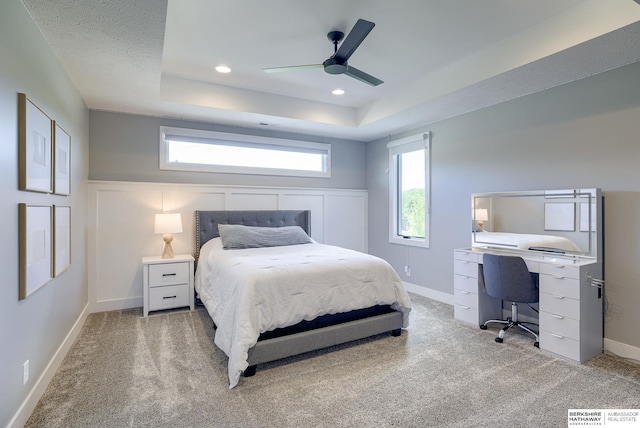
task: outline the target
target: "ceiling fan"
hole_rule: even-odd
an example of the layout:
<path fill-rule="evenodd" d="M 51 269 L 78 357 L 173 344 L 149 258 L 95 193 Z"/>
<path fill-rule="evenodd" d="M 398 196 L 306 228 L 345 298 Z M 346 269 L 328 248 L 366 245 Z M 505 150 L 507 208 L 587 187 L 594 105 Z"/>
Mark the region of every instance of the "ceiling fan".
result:
<path fill-rule="evenodd" d="M 356 79 L 373 86 L 381 85 L 383 81 L 349 65 L 348 60 L 373 28 L 376 24 L 359 18 L 355 25 L 341 44 L 338 49 L 338 44 L 344 39 L 344 33 L 340 31 L 332 31 L 327 34 L 328 39 L 334 44 L 334 54 L 322 63 L 318 64 L 264 68 L 263 70 L 268 73 L 290 71 L 295 70 L 315 68 L 324 68 L 325 72 L 332 74 L 343 74 Z"/>

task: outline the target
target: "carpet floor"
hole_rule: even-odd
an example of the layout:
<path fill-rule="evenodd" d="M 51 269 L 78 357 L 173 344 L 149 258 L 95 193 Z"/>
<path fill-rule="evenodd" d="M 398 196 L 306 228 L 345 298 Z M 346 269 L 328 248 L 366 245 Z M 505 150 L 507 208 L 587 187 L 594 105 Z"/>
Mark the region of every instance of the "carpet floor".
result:
<path fill-rule="evenodd" d="M 26 427 L 439 427 L 567 427 L 567 409 L 640 409 L 640 365 L 611 355 L 603 354 L 581 365 L 533 347 L 533 341 L 523 333 L 510 331 L 501 345 L 494 342 L 498 327 L 484 331 L 454 320 L 452 306 L 412 294 L 413 307 L 409 327 L 399 338 L 386 334 L 258 366 L 256 376 L 242 379 L 237 387 L 229 390 L 226 367 L 227 357 L 213 343 L 214 332 L 211 320 L 202 306 L 193 311 L 183 310 L 155 313 L 143 319 L 142 308 L 91 314 L 76 341 L 27 422 Z"/>

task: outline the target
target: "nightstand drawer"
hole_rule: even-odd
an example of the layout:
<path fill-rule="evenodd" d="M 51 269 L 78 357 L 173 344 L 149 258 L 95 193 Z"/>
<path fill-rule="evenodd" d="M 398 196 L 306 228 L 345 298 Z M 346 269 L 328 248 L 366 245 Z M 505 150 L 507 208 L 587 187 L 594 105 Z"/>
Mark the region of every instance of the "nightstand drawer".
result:
<path fill-rule="evenodd" d="M 189 263 L 185 262 L 181 262 L 179 263 L 169 263 L 150 265 L 149 268 L 149 287 L 153 287 L 189 283 Z"/>
<path fill-rule="evenodd" d="M 190 306 L 189 297 L 189 284 L 183 284 L 181 285 L 175 285 L 151 288 L 149 291 L 149 310 L 152 311 L 186 306 Z"/>

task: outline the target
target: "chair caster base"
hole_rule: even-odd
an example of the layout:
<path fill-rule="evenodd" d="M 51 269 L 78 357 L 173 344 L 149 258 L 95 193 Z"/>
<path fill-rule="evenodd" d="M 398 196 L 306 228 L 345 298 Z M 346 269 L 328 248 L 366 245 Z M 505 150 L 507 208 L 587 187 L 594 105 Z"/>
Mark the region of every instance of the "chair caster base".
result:
<path fill-rule="evenodd" d="M 486 330 L 487 328 L 487 326 L 485 325 L 480 325 L 479 328 L 483 330 Z"/>
<path fill-rule="evenodd" d="M 500 343 L 504 342 L 503 341 L 503 339 L 499 337 L 496 337 L 495 340 L 495 342 Z"/>
<path fill-rule="evenodd" d="M 539 347 L 539 342 L 535 341 L 537 342 L 534 342 L 534 347 L 540 348 Z"/>

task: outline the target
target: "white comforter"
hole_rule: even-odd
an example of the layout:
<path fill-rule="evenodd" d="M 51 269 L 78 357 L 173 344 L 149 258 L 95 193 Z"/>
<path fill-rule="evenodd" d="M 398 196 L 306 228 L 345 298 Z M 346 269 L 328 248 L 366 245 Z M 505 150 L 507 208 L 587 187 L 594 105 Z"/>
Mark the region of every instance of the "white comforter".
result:
<path fill-rule="evenodd" d="M 216 325 L 215 344 L 229 356 L 228 367 L 230 389 L 237 384 L 242 373 L 247 367 L 248 350 L 255 345 L 260 334 L 278 328 L 293 325 L 303 320 L 311 320 L 321 315 L 338 313 L 378 305 L 388 305 L 404 314 L 404 327 L 408 326 L 408 317 L 411 306 L 409 297 L 399 277 L 387 262 L 377 257 L 337 247 L 314 243 L 288 246 L 234 250 L 223 250 L 220 238 L 215 238 L 206 243 L 201 250 L 194 287 Z"/>

